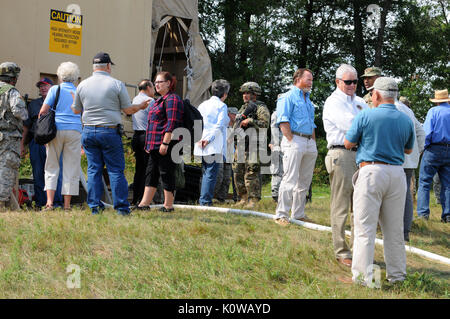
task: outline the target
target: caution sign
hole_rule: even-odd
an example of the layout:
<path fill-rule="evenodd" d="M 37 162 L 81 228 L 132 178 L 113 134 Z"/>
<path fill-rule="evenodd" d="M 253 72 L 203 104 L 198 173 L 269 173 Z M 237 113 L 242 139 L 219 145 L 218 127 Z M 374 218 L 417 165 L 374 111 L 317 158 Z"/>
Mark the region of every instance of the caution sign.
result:
<path fill-rule="evenodd" d="M 82 28 L 82 23 L 83 19 L 82 15 L 50 9 L 50 25 L 49 48 L 49 52 L 54 52 L 81 56 Z"/>

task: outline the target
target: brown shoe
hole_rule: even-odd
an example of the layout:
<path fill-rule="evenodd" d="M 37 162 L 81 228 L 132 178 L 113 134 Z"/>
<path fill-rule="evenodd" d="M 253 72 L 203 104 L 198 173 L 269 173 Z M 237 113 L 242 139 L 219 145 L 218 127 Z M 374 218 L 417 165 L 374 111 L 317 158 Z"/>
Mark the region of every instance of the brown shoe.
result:
<path fill-rule="evenodd" d="M 313 223 L 313 220 L 311 219 L 306 215 L 303 215 L 305 216 L 297 219 L 296 220 L 304 222 Z"/>
<path fill-rule="evenodd" d="M 277 218 L 279 219 L 275 219 L 275 223 L 276 223 L 282 226 L 286 226 L 290 223 L 289 222 L 286 218 Z"/>
<path fill-rule="evenodd" d="M 247 204 L 246 206 L 245 204 L 245 208 L 250 209 L 251 209 L 255 208 L 256 204 L 260 201 L 256 198 L 251 198 Z"/>
<path fill-rule="evenodd" d="M 351 267 L 352 265 L 352 259 L 348 258 L 337 258 L 337 260 L 339 263 L 345 265 L 343 266 Z"/>

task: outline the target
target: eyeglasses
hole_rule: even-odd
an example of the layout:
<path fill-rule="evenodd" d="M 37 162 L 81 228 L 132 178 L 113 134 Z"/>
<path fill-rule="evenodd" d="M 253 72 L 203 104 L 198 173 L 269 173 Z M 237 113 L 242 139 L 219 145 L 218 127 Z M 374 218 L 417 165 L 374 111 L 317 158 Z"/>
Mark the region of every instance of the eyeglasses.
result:
<path fill-rule="evenodd" d="M 155 81 L 154 83 L 155 85 L 158 84 L 163 83 L 168 81 Z"/>
<path fill-rule="evenodd" d="M 358 81 L 357 79 L 353 80 L 342 80 L 341 78 L 341 82 L 342 81 L 347 85 L 355 84 L 355 86 L 358 82 Z"/>

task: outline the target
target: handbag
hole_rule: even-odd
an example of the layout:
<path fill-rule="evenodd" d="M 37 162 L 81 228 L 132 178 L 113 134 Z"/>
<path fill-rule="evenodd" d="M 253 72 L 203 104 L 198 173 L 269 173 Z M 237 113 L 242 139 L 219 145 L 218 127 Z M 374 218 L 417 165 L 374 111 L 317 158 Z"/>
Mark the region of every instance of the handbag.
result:
<path fill-rule="evenodd" d="M 60 92 L 60 85 L 58 87 L 55 100 L 54 107 L 50 109 L 48 113 L 43 115 L 39 117 L 36 124 L 36 128 L 34 138 L 36 143 L 40 145 L 44 145 L 48 143 L 53 140 L 56 136 L 57 130 L 55 120 L 55 113 L 57 104 L 58 104 Z"/>

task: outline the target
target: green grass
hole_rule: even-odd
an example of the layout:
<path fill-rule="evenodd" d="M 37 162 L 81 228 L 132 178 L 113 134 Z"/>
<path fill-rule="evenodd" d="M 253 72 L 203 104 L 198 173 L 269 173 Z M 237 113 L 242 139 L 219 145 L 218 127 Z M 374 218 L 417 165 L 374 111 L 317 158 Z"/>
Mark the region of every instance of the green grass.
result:
<path fill-rule="evenodd" d="M 61 211 L 46 212 L 12 212 L 0 214 L 0 298 L 449 298 L 450 267 L 408 254 L 408 278 L 402 285 L 390 285 L 383 281 L 382 289 L 371 289 L 343 283 L 338 278 L 351 276 L 350 270 L 334 262 L 330 233 L 309 230 L 295 225 L 281 227 L 270 220 L 257 217 L 179 209 L 173 214 L 165 214 L 155 211 L 133 213 L 133 217 L 119 217 L 112 209 L 99 216 L 91 216 L 87 208 L 80 208 L 68 213 Z M 448 225 L 442 225 L 433 219 L 428 223 L 415 226 L 411 244 L 449 257 L 448 240 L 439 240 L 435 232 L 444 232 Z M 313 202 L 307 206 L 307 214 L 320 224 L 329 225 L 329 201 L 326 187 L 316 187 L 313 194 Z M 71 263 L 80 266 L 80 289 L 68 289 L 66 284 L 69 274 L 65 271 Z M 274 213 L 275 205 L 270 198 L 263 198 L 256 210 Z M 375 262 L 381 266 L 384 280 L 385 268 L 381 246 L 376 248 Z M 434 205 L 431 216 L 438 216 L 438 209 Z M 265 185 L 262 194 L 267 196 L 270 192 Z"/>

